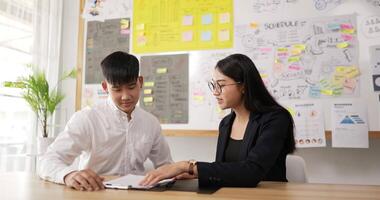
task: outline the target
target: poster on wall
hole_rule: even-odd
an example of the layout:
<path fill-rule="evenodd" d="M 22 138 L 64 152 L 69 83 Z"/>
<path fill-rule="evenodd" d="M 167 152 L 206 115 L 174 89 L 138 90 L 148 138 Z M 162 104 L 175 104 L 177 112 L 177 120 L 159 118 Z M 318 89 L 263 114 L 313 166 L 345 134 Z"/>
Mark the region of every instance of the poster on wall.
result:
<path fill-rule="evenodd" d="M 322 147 L 326 146 L 326 141 L 325 136 L 323 111 L 321 103 L 313 102 L 301 102 L 299 103 L 294 103 L 286 106 L 293 118 L 295 127 L 295 134 L 294 134 L 296 146 L 297 148 L 301 147 Z"/>
<path fill-rule="evenodd" d="M 188 68 L 189 58 L 188 54 L 178 54 L 176 55 L 168 55 L 146 56 L 141 56 L 141 74 L 144 78 L 144 82 L 140 98 L 140 106 L 145 110 L 153 114 L 164 124 L 169 124 L 188 123 L 188 84 L 189 80 L 188 75 L 189 66 Z"/>
<path fill-rule="evenodd" d="M 380 45 L 376 45 L 374 46 L 370 46 L 369 50 L 370 52 L 370 67 L 372 70 L 373 87 L 376 92 L 380 91 Z"/>
<path fill-rule="evenodd" d="M 122 18 L 127 17 L 131 17 L 131 0 L 86 0 L 82 15 L 82 17 L 88 21 L 99 21 L 104 22 L 104 20 L 109 19 Z"/>
<path fill-rule="evenodd" d="M 332 140 L 332 147 L 360 148 L 368 148 L 369 145 L 368 136 L 367 106 L 363 103 L 352 102 L 350 103 L 334 103 L 331 108 Z"/>
<path fill-rule="evenodd" d="M 132 51 L 135 53 L 146 53 L 161 52 L 178 51 L 195 50 L 216 49 L 231 48 L 233 39 L 233 0 L 205 0 L 201 1 L 193 0 L 179 0 L 157 1 L 135 0 L 133 4 L 133 34 Z"/>
<path fill-rule="evenodd" d="M 100 84 L 103 79 L 100 64 L 103 59 L 108 55 L 116 51 L 120 51 L 129 52 L 130 23 L 130 21 L 127 17 L 122 19 L 118 19 L 106 20 L 104 22 L 92 21 L 87 23 L 87 28 L 85 64 L 85 84 Z"/>
<path fill-rule="evenodd" d="M 358 46 L 356 22 L 356 15 L 345 15 L 343 16 L 323 17 L 310 19 L 288 20 L 283 20 L 271 22 L 264 22 L 254 21 L 250 24 L 240 25 L 235 28 L 235 35 L 236 49 L 252 58 L 256 65 L 267 87 L 273 96 L 278 100 L 301 99 L 313 99 L 339 97 L 355 97 L 359 96 L 359 84 L 360 70 L 358 66 Z"/>

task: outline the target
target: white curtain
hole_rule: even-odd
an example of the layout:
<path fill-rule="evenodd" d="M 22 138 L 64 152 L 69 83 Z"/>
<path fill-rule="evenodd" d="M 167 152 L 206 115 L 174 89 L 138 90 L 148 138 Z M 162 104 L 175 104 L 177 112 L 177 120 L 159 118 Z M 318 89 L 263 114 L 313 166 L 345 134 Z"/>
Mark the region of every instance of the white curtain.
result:
<path fill-rule="evenodd" d="M 63 4 L 63 0 L 36 0 L 36 7 L 37 13 L 35 17 L 35 32 L 33 58 L 33 63 L 46 71 L 49 83 L 53 86 L 58 81 L 59 69 L 60 53 L 61 39 L 61 35 Z"/>

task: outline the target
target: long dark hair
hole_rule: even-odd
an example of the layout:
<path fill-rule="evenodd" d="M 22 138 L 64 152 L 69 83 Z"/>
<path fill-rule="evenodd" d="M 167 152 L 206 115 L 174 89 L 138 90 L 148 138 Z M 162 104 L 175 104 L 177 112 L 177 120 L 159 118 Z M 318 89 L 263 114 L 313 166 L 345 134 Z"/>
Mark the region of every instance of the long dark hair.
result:
<path fill-rule="evenodd" d="M 291 114 L 276 101 L 269 92 L 265 86 L 257 69 L 255 65 L 251 59 L 247 56 L 242 54 L 233 54 L 219 61 L 218 62 L 215 68 L 225 75 L 233 79 L 234 81 L 239 82 L 244 86 L 244 95 L 243 97 L 245 108 L 251 112 L 255 112 L 264 113 L 276 110 L 285 110 L 289 117 L 291 121 L 290 126 L 288 130 L 290 134 L 287 143 L 289 153 L 291 153 L 295 150 L 294 133 L 294 123 Z"/>

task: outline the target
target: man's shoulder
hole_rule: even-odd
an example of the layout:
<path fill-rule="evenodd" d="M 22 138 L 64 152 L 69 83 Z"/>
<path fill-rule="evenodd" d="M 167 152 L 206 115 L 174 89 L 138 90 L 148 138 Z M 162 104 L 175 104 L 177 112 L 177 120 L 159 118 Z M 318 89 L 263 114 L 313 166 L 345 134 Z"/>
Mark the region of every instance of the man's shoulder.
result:
<path fill-rule="evenodd" d="M 158 123 L 159 125 L 159 121 L 158 118 L 151 113 L 147 111 L 140 107 L 136 107 L 136 111 L 138 112 L 140 117 L 144 120 L 147 120 L 151 122 L 152 123 Z"/>

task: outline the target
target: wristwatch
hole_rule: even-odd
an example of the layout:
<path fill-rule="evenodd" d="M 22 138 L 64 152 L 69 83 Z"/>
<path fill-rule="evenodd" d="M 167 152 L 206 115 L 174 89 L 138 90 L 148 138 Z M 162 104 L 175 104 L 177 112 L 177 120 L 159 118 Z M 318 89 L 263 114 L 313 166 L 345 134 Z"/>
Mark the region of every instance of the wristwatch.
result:
<path fill-rule="evenodd" d="M 194 167 L 196 166 L 197 162 L 196 160 L 192 159 L 188 161 L 189 163 L 189 167 L 188 172 L 190 175 L 194 175 Z"/>

